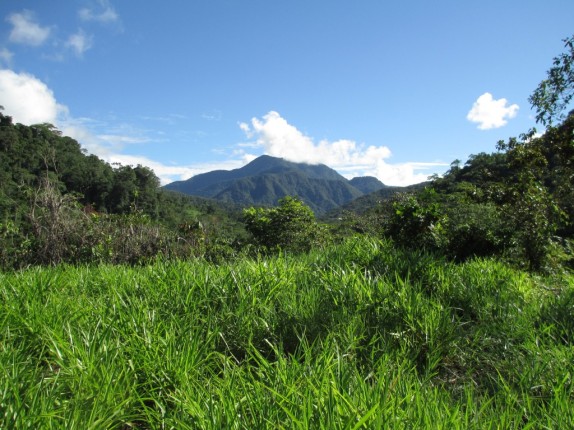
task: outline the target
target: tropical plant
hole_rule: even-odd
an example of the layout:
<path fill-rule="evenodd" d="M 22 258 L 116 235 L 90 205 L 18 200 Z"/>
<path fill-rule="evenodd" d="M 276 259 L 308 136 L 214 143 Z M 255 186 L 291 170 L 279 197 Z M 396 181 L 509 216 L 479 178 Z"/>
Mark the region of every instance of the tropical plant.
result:
<path fill-rule="evenodd" d="M 253 237 L 255 244 L 270 249 L 278 247 L 295 251 L 308 251 L 313 245 L 318 243 L 322 240 L 326 230 L 316 222 L 313 211 L 300 200 L 290 196 L 279 199 L 278 206 L 273 208 L 251 207 L 244 210 L 243 215 L 246 229 Z"/>
<path fill-rule="evenodd" d="M 536 120 L 546 126 L 551 126 L 555 121 L 564 119 L 563 112 L 567 109 L 574 94 L 574 35 L 563 40 L 566 51 L 553 59 L 553 65 L 547 72 L 547 78 L 540 83 L 529 99 L 529 101 L 536 111 Z"/>

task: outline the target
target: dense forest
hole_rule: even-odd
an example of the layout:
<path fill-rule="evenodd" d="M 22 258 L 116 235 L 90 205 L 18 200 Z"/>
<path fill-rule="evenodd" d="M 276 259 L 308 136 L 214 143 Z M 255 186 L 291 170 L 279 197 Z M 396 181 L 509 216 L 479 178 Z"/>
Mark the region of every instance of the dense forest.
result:
<path fill-rule="evenodd" d="M 236 254 L 248 245 L 266 248 L 300 249 L 300 238 L 311 237 L 316 241 L 305 240 L 307 247 L 359 232 L 392 238 L 399 246 L 418 247 L 461 261 L 474 256 L 499 256 L 516 265 L 533 270 L 550 270 L 560 267 L 572 267 L 572 240 L 574 232 L 574 192 L 572 187 L 574 171 L 574 113 L 569 114 L 557 124 L 549 126 L 541 136 L 533 131 L 498 144 L 498 152 L 472 155 L 463 166 L 457 159 L 446 173 L 411 191 L 385 189 L 371 194 L 368 206 L 355 206 L 322 224 L 298 198 L 284 198 L 277 208 L 245 208 L 242 215 L 239 207 L 181 194 L 160 188 L 158 178 L 148 167 L 112 166 L 82 150 L 80 144 L 47 124 L 28 126 L 13 124 L 11 118 L 0 113 L 0 217 L 0 264 L 5 268 L 48 263 L 101 261 L 134 263 L 161 254 L 165 256 L 207 256 L 225 258 Z"/>
<path fill-rule="evenodd" d="M 11 117 L 0 113 L 0 266 L 6 268 L 40 264 L 55 264 L 61 262 L 137 262 L 161 253 L 167 255 L 171 249 L 195 255 L 202 252 L 199 237 L 204 241 L 217 230 L 218 243 L 229 243 L 231 233 L 235 239 L 241 237 L 241 232 L 236 233 L 240 213 L 238 208 L 202 198 L 187 196 L 161 189 L 159 180 L 152 170 L 143 166 L 110 165 L 94 155 L 88 155 L 74 139 L 64 136 L 49 123 L 29 126 L 13 123 Z"/>

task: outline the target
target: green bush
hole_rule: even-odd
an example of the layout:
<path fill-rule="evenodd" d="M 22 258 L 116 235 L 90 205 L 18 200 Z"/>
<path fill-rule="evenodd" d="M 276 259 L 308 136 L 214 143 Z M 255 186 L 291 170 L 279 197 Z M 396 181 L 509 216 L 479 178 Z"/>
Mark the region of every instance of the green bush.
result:
<path fill-rule="evenodd" d="M 509 228 L 504 223 L 499 210 L 494 204 L 488 203 L 458 202 L 460 203 L 450 206 L 447 210 L 448 223 L 446 229 L 446 233 L 448 244 L 446 248 L 447 255 L 458 261 L 464 261 L 472 257 L 484 257 L 501 255 L 504 251 L 506 240 L 509 234 Z"/>
<path fill-rule="evenodd" d="M 447 218 L 442 212 L 439 203 L 435 199 L 435 192 L 429 189 L 418 194 L 408 193 L 397 194 L 392 201 L 392 211 L 386 221 L 385 231 L 397 244 L 410 248 L 418 248 L 430 250 L 439 250 L 445 247 L 447 240 L 445 228 Z"/>
<path fill-rule="evenodd" d="M 288 196 L 279 200 L 277 208 L 258 208 L 252 207 L 244 210 L 243 216 L 247 231 L 251 234 L 256 245 L 269 249 L 279 248 L 296 252 L 307 252 L 313 247 L 323 242 L 327 233 L 327 229 L 316 222 L 313 211 L 299 199 Z"/>

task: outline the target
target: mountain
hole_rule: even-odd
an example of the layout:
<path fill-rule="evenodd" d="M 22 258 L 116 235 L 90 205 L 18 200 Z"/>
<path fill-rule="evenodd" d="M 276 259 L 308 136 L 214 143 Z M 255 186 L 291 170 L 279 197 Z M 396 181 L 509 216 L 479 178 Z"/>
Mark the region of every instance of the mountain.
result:
<path fill-rule="evenodd" d="M 316 215 L 320 215 L 371 192 L 386 188 L 383 183 L 372 177 L 355 178 L 349 181 L 334 170 L 323 164 L 315 165 L 291 162 L 283 159 L 265 155 L 259 157 L 241 168 L 228 171 L 219 170 L 197 175 L 185 181 L 179 181 L 168 184 L 164 188 L 186 194 L 211 198 L 219 201 L 238 204 L 244 206 L 258 205 L 265 206 L 275 205 L 279 199 L 288 195 L 298 197 L 314 211 Z"/>
<path fill-rule="evenodd" d="M 386 187 L 381 181 L 374 177 L 368 176 L 364 177 L 357 177 L 353 178 L 349 181 L 351 185 L 363 192 L 365 194 L 373 193 Z"/>
<path fill-rule="evenodd" d="M 415 192 L 424 188 L 430 184 L 430 181 L 407 186 L 386 186 L 383 188 L 373 192 L 364 195 L 338 207 L 323 216 L 326 219 L 337 219 L 343 216 L 344 212 L 351 212 L 360 215 L 364 214 L 381 203 L 392 198 L 395 194 L 403 192 Z"/>

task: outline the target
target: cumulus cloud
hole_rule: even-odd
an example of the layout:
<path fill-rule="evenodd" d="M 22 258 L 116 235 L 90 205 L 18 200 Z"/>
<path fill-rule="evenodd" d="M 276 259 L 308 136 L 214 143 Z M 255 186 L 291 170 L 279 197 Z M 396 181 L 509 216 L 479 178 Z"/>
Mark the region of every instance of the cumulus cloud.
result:
<path fill-rule="evenodd" d="M 67 107 L 58 103 L 51 89 L 43 82 L 32 75 L 25 73 L 18 73 L 4 68 L 0 73 L 0 99 L 6 114 L 12 117 L 15 122 L 27 125 L 42 123 L 50 123 L 60 128 L 64 134 L 76 139 L 92 152 L 99 156 L 105 156 L 110 154 L 109 143 L 116 143 L 121 137 L 105 135 L 98 136 L 90 132 L 86 125 L 87 120 L 71 118 Z"/>
<path fill-rule="evenodd" d="M 115 10 L 108 1 L 104 0 L 99 0 L 99 10 L 95 10 L 92 8 L 84 8 L 79 10 L 78 14 L 80 18 L 85 21 L 94 21 L 102 23 L 113 23 L 119 21 L 119 16 Z"/>
<path fill-rule="evenodd" d="M 390 157 L 391 153 L 387 147 L 383 146 L 376 147 L 372 146 L 365 147 L 351 140 L 344 139 L 331 142 L 323 140 L 317 144 L 309 137 L 305 135 L 283 118 L 277 112 L 271 111 L 261 119 L 253 118 L 250 125 L 246 123 L 241 123 L 240 127 L 248 137 L 256 137 L 256 144 L 264 149 L 266 154 L 283 158 L 296 162 L 303 162 L 313 164 L 323 163 L 334 167 L 350 165 L 370 165 L 373 158 L 382 159 Z"/>
<path fill-rule="evenodd" d="M 24 12 L 11 14 L 6 20 L 11 23 L 13 27 L 8 38 L 11 42 L 37 46 L 42 45 L 48 38 L 50 34 L 50 27 L 43 27 L 34 21 L 34 15 L 29 11 L 22 11 Z"/>
<path fill-rule="evenodd" d="M 389 148 L 385 146 L 368 146 L 359 144 L 352 140 L 342 139 L 334 141 L 322 140 L 317 143 L 310 137 L 304 134 L 294 126 L 290 124 L 276 112 L 271 111 L 260 119 L 254 117 L 249 124 L 244 122 L 239 124 L 240 129 L 245 133 L 248 138 L 256 140 L 249 145 L 263 149 L 264 153 L 296 162 L 302 162 L 312 164 L 326 164 L 348 177 L 369 175 L 377 177 L 384 183 L 388 185 L 407 185 L 427 180 L 428 174 L 419 171 L 444 165 L 440 163 L 416 163 L 390 164 L 384 161 L 392 156 Z"/>
<path fill-rule="evenodd" d="M 479 129 L 484 130 L 499 128 L 507 124 L 507 120 L 514 118 L 517 114 L 519 107 L 517 104 L 508 105 L 508 101 L 504 98 L 496 100 L 493 97 L 490 93 L 486 92 L 479 97 L 475 102 L 467 115 L 467 119 L 472 122 L 477 123 Z"/>
<path fill-rule="evenodd" d="M 76 33 L 71 35 L 68 39 L 66 43 L 66 47 L 70 48 L 75 52 L 77 56 L 82 56 L 84 52 L 85 52 L 91 48 L 93 44 L 93 37 L 87 34 L 81 29 Z"/>
<path fill-rule="evenodd" d="M 11 70 L 5 69 L 0 71 L 0 98 L 7 114 L 13 117 L 14 121 L 27 125 L 48 122 L 54 124 L 58 123 L 58 118 L 64 116 L 67 112 L 67 108 L 57 103 L 53 93 L 44 83 L 30 74 L 22 73 L 16 73 Z"/>

